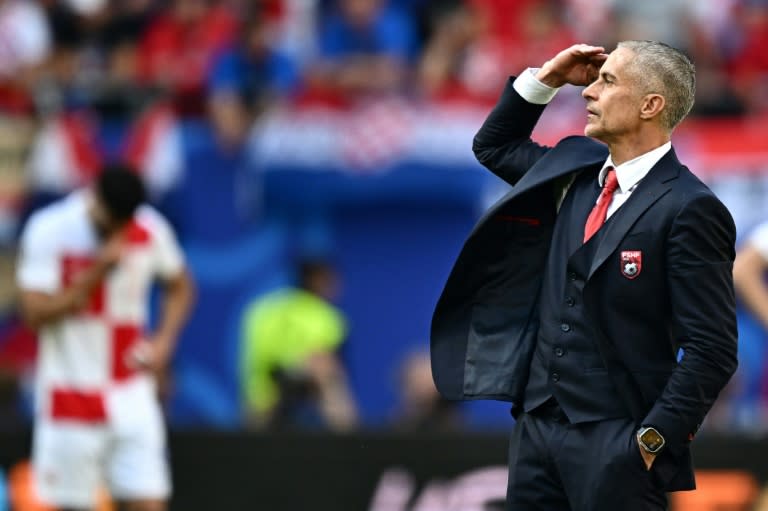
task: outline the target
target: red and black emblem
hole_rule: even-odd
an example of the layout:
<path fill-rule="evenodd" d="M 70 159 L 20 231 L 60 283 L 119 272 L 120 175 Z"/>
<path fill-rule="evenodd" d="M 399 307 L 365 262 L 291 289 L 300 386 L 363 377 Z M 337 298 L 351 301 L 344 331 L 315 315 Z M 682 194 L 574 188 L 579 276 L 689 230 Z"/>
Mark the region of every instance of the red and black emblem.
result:
<path fill-rule="evenodd" d="M 622 251 L 621 253 L 620 266 L 622 275 L 629 279 L 634 279 L 639 276 L 642 268 L 642 252 L 638 250 L 633 251 Z"/>

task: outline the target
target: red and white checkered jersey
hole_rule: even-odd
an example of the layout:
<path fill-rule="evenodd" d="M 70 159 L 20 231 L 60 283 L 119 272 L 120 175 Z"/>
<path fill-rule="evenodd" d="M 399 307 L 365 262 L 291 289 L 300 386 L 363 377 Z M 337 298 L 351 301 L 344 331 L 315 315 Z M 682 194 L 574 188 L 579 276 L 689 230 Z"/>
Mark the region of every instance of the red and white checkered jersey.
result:
<path fill-rule="evenodd" d="M 109 419 L 109 392 L 123 387 L 122 394 L 132 381 L 150 378 L 146 373 L 137 373 L 126 364 L 128 352 L 143 335 L 148 312 L 150 286 L 155 278 L 168 278 L 179 274 L 184 265 L 183 256 L 170 226 L 160 214 L 149 206 L 140 206 L 125 233 L 125 250 L 116 266 L 96 288 L 82 312 L 41 328 L 37 372 L 37 414 L 54 419 L 100 422 Z M 101 243 L 88 216 L 89 192 L 79 191 L 35 213 L 30 219 L 22 235 L 17 276 L 18 283 L 22 290 L 54 293 L 69 285 L 78 273 L 93 263 Z"/>

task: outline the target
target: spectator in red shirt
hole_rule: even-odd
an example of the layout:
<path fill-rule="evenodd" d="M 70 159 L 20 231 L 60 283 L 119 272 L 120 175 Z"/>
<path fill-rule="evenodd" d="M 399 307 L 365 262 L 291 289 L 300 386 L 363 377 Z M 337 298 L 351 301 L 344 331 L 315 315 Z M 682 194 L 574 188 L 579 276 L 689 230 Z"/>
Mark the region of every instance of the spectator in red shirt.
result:
<path fill-rule="evenodd" d="M 139 75 L 142 80 L 167 89 L 173 94 L 177 107 L 182 114 L 201 114 L 204 110 L 204 96 L 206 80 L 214 58 L 218 53 L 234 41 L 237 34 L 237 22 L 232 12 L 222 5 L 213 4 L 210 0 L 173 0 L 168 10 L 160 14 L 156 20 L 152 23 L 140 42 L 139 53 Z"/>
<path fill-rule="evenodd" d="M 768 21 L 768 6 L 762 1 L 747 1 L 738 9 L 737 20 L 740 26 L 738 32 L 740 39 L 736 50 L 731 58 L 730 65 L 731 76 L 737 93 L 747 106 L 747 111 L 760 112 L 768 111 L 768 87 L 765 82 L 768 75 Z"/>
<path fill-rule="evenodd" d="M 509 76 L 504 70 L 513 67 L 526 67 L 536 64 L 528 60 L 534 55 L 555 54 L 559 48 L 569 46 L 573 41 L 570 31 L 564 23 L 561 14 L 552 2 L 539 0 L 522 0 L 518 2 L 507 0 L 470 0 L 463 4 L 458 4 L 434 19 L 435 29 L 427 45 L 421 61 L 419 77 L 422 90 L 432 97 L 438 99 L 457 99 L 466 98 L 492 101 Z"/>

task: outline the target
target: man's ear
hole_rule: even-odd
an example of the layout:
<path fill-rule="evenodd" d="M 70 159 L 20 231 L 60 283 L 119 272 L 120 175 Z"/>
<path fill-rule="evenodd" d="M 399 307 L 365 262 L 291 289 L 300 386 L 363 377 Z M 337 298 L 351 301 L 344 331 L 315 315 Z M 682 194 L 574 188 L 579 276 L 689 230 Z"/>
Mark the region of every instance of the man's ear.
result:
<path fill-rule="evenodd" d="M 659 115 L 665 106 L 665 98 L 659 94 L 649 94 L 644 97 L 641 105 L 640 114 L 641 119 L 645 120 L 649 120 Z"/>

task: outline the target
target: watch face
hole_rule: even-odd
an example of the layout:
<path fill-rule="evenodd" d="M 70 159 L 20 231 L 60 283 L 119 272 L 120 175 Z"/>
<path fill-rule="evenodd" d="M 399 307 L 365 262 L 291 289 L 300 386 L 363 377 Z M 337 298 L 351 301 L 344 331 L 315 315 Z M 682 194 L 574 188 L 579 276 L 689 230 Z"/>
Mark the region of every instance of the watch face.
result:
<path fill-rule="evenodd" d="M 641 437 L 640 437 L 643 443 L 649 451 L 653 452 L 659 449 L 663 446 L 664 442 L 663 438 L 656 430 L 652 429 L 647 429 L 642 433 Z"/>

